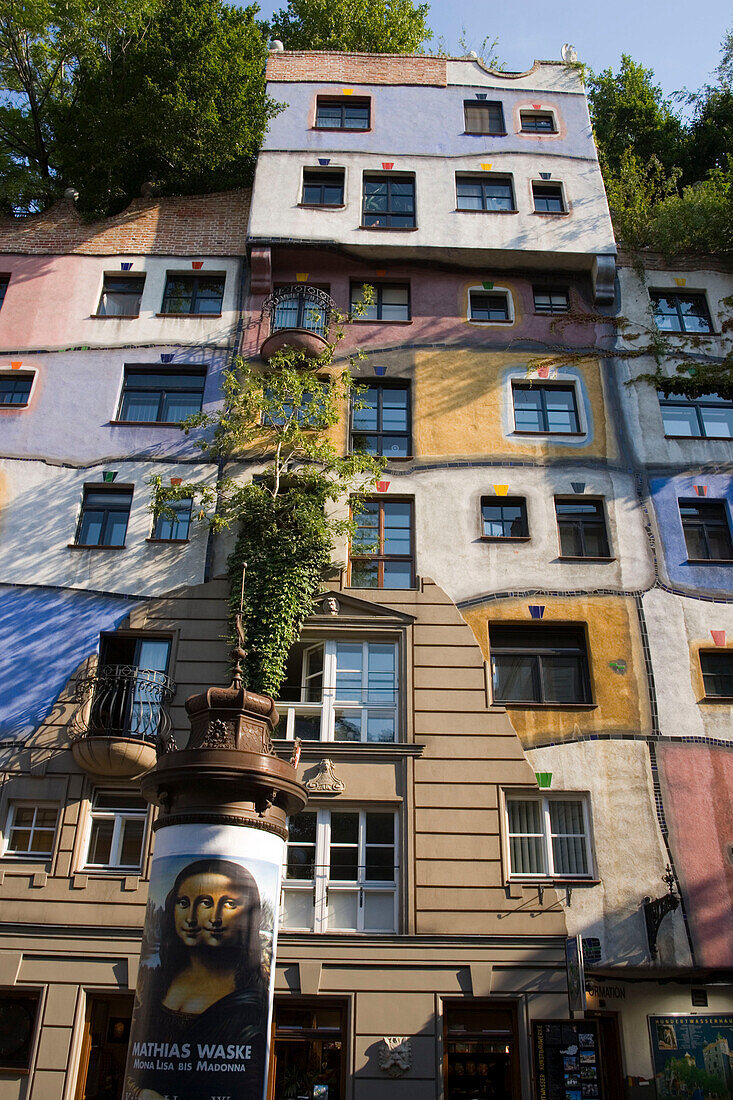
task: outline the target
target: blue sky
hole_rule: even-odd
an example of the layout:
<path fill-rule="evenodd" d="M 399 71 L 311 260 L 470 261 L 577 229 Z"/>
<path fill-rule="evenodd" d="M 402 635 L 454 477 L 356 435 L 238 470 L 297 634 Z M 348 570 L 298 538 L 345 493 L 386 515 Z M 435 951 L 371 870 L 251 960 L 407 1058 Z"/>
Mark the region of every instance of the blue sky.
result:
<path fill-rule="evenodd" d="M 733 3 L 729 0 L 618 0 L 609 5 L 587 0 L 516 0 L 512 3 L 482 0 L 432 0 L 429 21 L 436 37 L 443 36 L 449 51 L 459 53 L 458 40 L 461 26 L 465 27 L 468 48 L 479 50 L 484 38 L 499 38 L 498 52 L 509 70 L 525 70 L 536 59 L 559 59 L 562 43 L 573 42 L 580 58 L 596 72 L 609 66 L 616 70 L 623 51 L 654 70 L 658 81 L 668 94 L 685 87 L 694 91 L 709 80 L 719 60 L 720 43 L 727 28 L 733 25 Z M 269 17 L 275 9 L 285 6 L 285 1 L 260 0 L 263 16 Z"/>

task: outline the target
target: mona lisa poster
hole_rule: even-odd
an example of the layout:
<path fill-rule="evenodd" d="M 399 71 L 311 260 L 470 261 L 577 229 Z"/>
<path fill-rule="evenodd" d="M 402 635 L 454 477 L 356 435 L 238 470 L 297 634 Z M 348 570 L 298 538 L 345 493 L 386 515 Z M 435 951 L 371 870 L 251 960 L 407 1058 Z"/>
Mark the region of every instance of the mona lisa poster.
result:
<path fill-rule="evenodd" d="M 125 1100 L 264 1100 L 274 977 L 278 903 L 284 842 L 267 831 L 235 826 L 179 825 L 164 828 L 157 834 L 126 1071 Z"/>

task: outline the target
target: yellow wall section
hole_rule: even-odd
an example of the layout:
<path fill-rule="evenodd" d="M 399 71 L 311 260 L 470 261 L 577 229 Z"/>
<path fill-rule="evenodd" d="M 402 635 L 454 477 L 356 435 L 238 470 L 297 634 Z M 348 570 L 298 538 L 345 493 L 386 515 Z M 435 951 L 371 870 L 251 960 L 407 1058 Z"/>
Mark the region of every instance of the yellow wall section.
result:
<path fill-rule="evenodd" d="M 625 597 L 552 598 L 539 597 L 522 600 L 501 600 L 464 612 L 464 617 L 471 627 L 485 655 L 489 659 L 488 624 L 515 622 L 534 626 L 528 610 L 528 604 L 540 604 L 546 607 L 542 623 L 560 623 L 587 624 L 587 639 L 593 707 L 527 707 L 510 705 L 507 711 L 524 747 L 529 748 L 550 738 L 561 740 L 584 734 L 616 731 L 650 733 L 651 727 L 643 655 L 634 601 Z M 624 674 L 613 672 L 608 662 L 624 659 L 627 667 Z"/>

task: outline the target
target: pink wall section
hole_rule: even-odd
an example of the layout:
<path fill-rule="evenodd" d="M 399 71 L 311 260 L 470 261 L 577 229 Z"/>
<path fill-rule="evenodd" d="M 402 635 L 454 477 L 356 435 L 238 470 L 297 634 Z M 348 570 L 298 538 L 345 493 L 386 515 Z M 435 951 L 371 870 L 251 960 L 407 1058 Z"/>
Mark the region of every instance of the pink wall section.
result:
<path fill-rule="evenodd" d="M 0 349 L 20 349 L 29 347 L 29 334 L 33 333 L 32 344 L 36 349 L 53 348 L 79 339 L 80 319 L 87 318 L 96 310 L 100 291 L 104 260 L 89 261 L 85 256 L 2 256 L 0 264 L 11 276 L 0 316 Z"/>
<path fill-rule="evenodd" d="M 733 841 L 733 749 L 718 749 L 705 745 L 660 743 L 657 747 L 660 780 L 669 832 L 669 840 L 681 886 L 686 899 L 697 964 L 706 967 L 729 967 L 733 965 L 733 867 L 728 854 Z"/>

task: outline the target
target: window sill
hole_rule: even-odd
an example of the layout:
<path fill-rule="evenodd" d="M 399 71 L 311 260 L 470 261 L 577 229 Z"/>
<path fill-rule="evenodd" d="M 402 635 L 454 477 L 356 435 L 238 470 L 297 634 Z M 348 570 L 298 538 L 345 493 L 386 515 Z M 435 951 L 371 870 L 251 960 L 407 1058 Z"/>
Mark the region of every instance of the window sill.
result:
<path fill-rule="evenodd" d="M 310 209 L 323 209 L 327 210 L 332 209 L 337 209 L 341 210 L 347 208 L 345 203 L 334 204 L 332 203 L 309 203 L 301 202 L 296 205 L 301 208 Z"/>
<path fill-rule="evenodd" d="M 494 132 L 474 131 L 464 131 L 463 136 L 495 137 L 503 137 L 508 135 L 507 130 Z"/>
<path fill-rule="evenodd" d="M 693 436 L 687 435 L 679 436 L 664 434 L 665 439 L 698 441 L 723 441 L 733 443 L 733 437 L 729 436 L 722 437 L 710 436 L 703 436 L 697 435 Z"/>
<path fill-rule="evenodd" d="M 517 876 L 511 875 L 507 884 L 513 886 L 523 886 L 532 887 L 541 886 L 545 888 L 585 886 L 593 886 L 602 884 L 600 879 L 591 877 L 544 877 L 540 876 L 530 877 Z"/>
<path fill-rule="evenodd" d="M 466 214 L 480 214 L 503 215 L 514 215 L 519 213 L 518 209 L 504 210 L 481 210 L 462 208 L 456 207 L 453 211 Z"/>
<path fill-rule="evenodd" d="M 312 126 L 311 130 L 315 132 L 346 133 L 368 133 L 373 132 L 372 127 L 364 128 L 328 127 Z"/>
<path fill-rule="evenodd" d="M 594 703 L 548 702 L 532 702 L 500 700 L 493 700 L 496 705 L 507 708 L 514 708 L 529 709 L 590 711 L 598 709 L 598 704 Z"/>
<path fill-rule="evenodd" d="M 526 436 L 536 436 L 549 437 L 566 438 L 570 437 L 577 438 L 586 436 L 587 432 L 554 432 L 538 430 L 524 430 L 515 428 L 512 434 Z"/>
<path fill-rule="evenodd" d="M 120 314 L 116 315 L 98 314 L 94 314 L 90 315 L 90 319 L 113 320 L 119 320 L 136 319 L 141 315 L 137 313 L 135 314 Z"/>
<path fill-rule="evenodd" d="M 524 136 L 532 138 L 547 137 L 559 137 L 559 131 L 541 131 L 521 130 L 516 132 L 520 136 Z"/>
<path fill-rule="evenodd" d="M 173 428 L 180 430 L 181 422 L 142 421 L 109 420 L 108 426 L 144 427 Z"/>
<path fill-rule="evenodd" d="M 407 227 L 389 226 L 373 226 L 361 225 L 357 228 L 364 231 L 373 231 L 399 233 L 409 233 L 418 231 L 418 226 Z"/>
<path fill-rule="evenodd" d="M 698 704 L 711 704 L 715 705 L 718 704 L 729 705 L 727 706 L 733 705 L 733 696 L 703 696 L 698 702 Z"/>
<path fill-rule="evenodd" d="M 10 403 L 0 402 L 0 409 L 24 409 L 29 407 L 29 402 L 17 403 Z"/>
<path fill-rule="evenodd" d="M 571 212 L 569 210 L 561 211 L 541 211 L 533 210 L 531 213 L 536 216 L 545 217 L 565 217 L 569 216 Z"/>
<path fill-rule="evenodd" d="M 491 543 L 519 542 L 525 543 L 531 540 L 531 536 L 491 536 L 481 535 L 479 537 L 479 541 Z"/>
<path fill-rule="evenodd" d="M 91 544 L 92 545 L 72 543 L 74 544 L 67 544 L 67 548 L 74 550 L 93 550 L 118 551 L 126 549 L 126 545 L 118 546 L 110 546 Z"/>
<path fill-rule="evenodd" d="M 389 742 L 353 742 L 324 740 L 312 741 L 303 740 L 301 751 L 301 758 L 312 758 L 321 759 L 325 753 L 336 759 L 347 759 L 360 756 L 385 756 L 393 758 L 418 757 L 423 755 L 425 745 L 421 743 Z M 282 738 L 273 738 L 273 747 L 276 753 L 283 758 L 289 759 L 292 754 L 294 741 Z M 283 711 L 287 704 L 282 704 Z"/>
<path fill-rule="evenodd" d="M 674 330 L 662 329 L 657 326 L 655 326 L 660 333 L 665 336 L 676 337 L 680 337 L 688 339 L 692 337 L 701 338 L 720 336 L 721 334 L 714 331 L 701 333 L 701 332 Z"/>
<path fill-rule="evenodd" d="M 553 311 L 549 311 L 535 310 L 533 315 L 540 317 L 550 317 L 561 316 L 570 313 L 569 307 L 568 309 Z"/>
<path fill-rule="evenodd" d="M 222 317 L 222 313 L 187 313 L 162 312 L 154 314 L 156 317 L 163 318 L 187 318 L 191 319 L 204 318 L 218 318 Z"/>
<path fill-rule="evenodd" d="M 564 555 L 559 555 L 557 559 L 559 561 L 576 562 L 584 562 L 607 563 L 617 560 L 615 556 L 605 556 L 583 555 L 578 556 Z"/>
<path fill-rule="evenodd" d="M 686 564 L 711 566 L 718 565 L 733 565 L 733 559 L 703 558 L 705 559 L 687 559 Z"/>
<path fill-rule="evenodd" d="M 497 319 L 489 321 L 476 319 L 470 317 L 466 320 L 471 324 L 485 326 L 501 325 L 510 326 L 515 323 L 514 319 L 507 318 L 503 320 Z"/>
<path fill-rule="evenodd" d="M 151 543 L 173 545 L 178 545 L 187 544 L 190 540 L 189 538 L 181 539 L 165 539 L 149 537 L 144 541 Z"/>
<path fill-rule="evenodd" d="M 383 320 L 379 319 L 361 319 L 355 318 L 351 323 L 356 325 L 363 324 L 396 325 L 410 325 L 414 322 L 411 318 L 407 320 L 403 320 L 387 319 Z"/>

